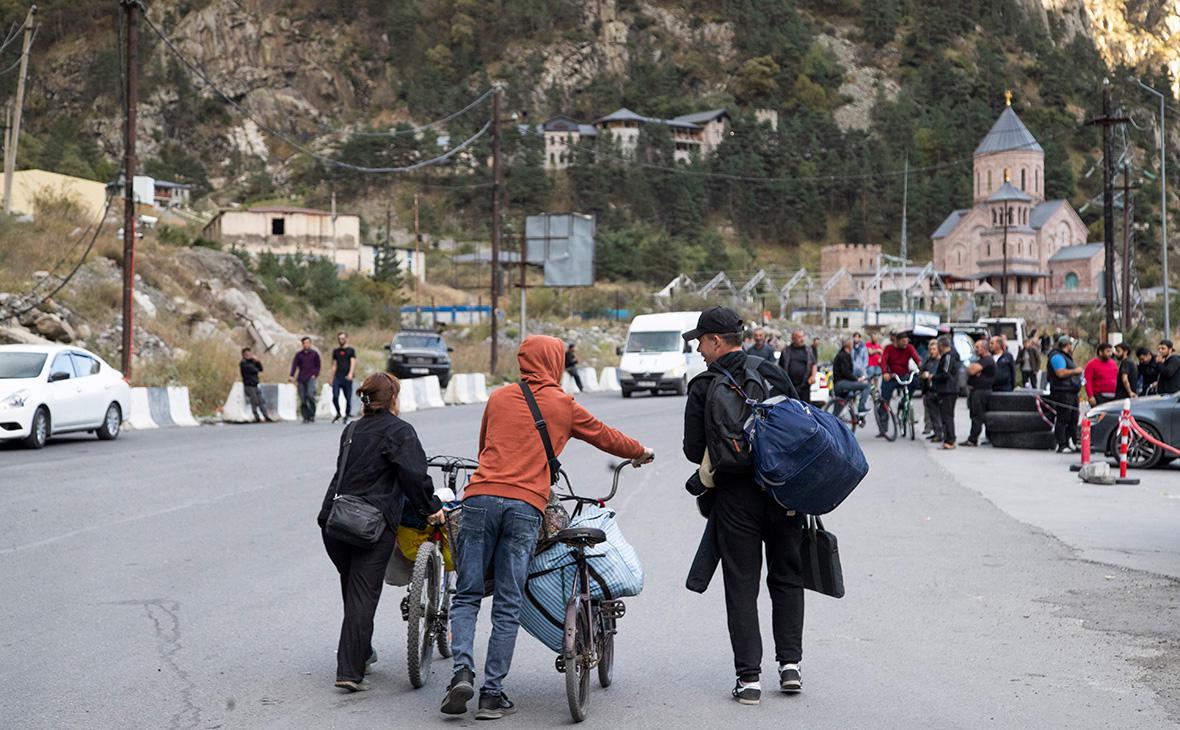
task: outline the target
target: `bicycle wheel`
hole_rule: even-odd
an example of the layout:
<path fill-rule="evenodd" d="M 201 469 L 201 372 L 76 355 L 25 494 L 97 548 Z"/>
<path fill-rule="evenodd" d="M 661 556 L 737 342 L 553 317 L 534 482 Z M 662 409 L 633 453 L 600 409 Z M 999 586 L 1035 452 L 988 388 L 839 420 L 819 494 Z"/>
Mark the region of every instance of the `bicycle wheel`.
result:
<path fill-rule="evenodd" d="M 581 722 L 586 718 L 589 695 L 590 667 L 593 649 L 590 619 L 588 613 L 589 607 L 576 595 L 570 602 L 566 615 L 565 625 L 566 637 L 572 636 L 573 640 L 572 649 L 565 652 L 565 679 L 567 698 L 571 716 L 575 722 Z"/>
<path fill-rule="evenodd" d="M 824 406 L 824 410 L 833 415 L 847 426 L 854 432 L 855 432 L 859 419 L 854 411 L 854 408 L 851 401 L 847 401 L 841 398 L 833 398 Z"/>
<path fill-rule="evenodd" d="M 445 573 L 445 577 L 440 599 L 440 605 L 436 627 L 438 653 L 445 658 L 450 658 L 453 654 L 451 646 L 451 637 L 449 621 L 449 612 L 451 604 L 451 600 L 455 590 L 456 574 L 453 570 Z"/>
<path fill-rule="evenodd" d="M 875 411 L 877 423 L 880 431 L 888 441 L 892 442 L 897 439 L 899 425 L 896 415 L 889 406 L 888 403 L 881 402 L 876 405 Z"/>
<path fill-rule="evenodd" d="M 915 411 L 913 407 L 912 400 L 908 400 L 905 409 L 906 416 L 905 417 L 908 424 L 908 432 L 910 440 L 913 441 L 916 439 L 916 431 L 917 421 Z"/>
<path fill-rule="evenodd" d="M 438 611 L 439 578 L 440 559 L 435 544 L 427 540 L 419 547 L 412 575 L 408 608 L 407 637 L 407 658 L 409 678 L 413 687 L 422 688 L 429 676 L 434 646 L 434 622 Z"/>
<path fill-rule="evenodd" d="M 599 660 L 597 668 L 600 687 L 605 688 L 610 686 L 613 680 L 614 637 L 615 633 L 615 619 L 601 619 L 598 647 Z"/>

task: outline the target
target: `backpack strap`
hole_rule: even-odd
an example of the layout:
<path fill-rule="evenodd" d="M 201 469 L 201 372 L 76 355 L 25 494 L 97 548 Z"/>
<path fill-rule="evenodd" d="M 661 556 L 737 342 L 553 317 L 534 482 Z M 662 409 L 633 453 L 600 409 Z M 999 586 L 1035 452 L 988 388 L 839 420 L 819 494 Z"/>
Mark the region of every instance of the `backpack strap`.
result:
<path fill-rule="evenodd" d="M 537 402 L 527 383 L 522 380 L 518 384 L 534 420 L 534 425 L 540 436 L 545 450 L 550 474 L 550 486 L 554 485 L 558 482 L 561 465 L 555 454 L 546 424 Z"/>
<path fill-rule="evenodd" d="M 740 384 L 728 370 L 719 366 L 719 370 L 722 376 L 728 381 L 730 386 L 745 400 L 746 404 L 752 406 L 756 405 L 758 401 L 751 398 L 743 389 Z"/>

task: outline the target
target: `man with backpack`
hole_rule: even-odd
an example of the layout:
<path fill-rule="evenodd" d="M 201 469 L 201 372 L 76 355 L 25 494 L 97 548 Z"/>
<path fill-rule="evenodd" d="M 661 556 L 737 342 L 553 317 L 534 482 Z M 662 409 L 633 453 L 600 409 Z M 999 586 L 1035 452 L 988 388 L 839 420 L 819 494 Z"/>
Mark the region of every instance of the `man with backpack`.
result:
<path fill-rule="evenodd" d="M 960 378 L 961 362 L 949 336 L 943 335 L 937 339 L 940 360 L 932 378 L 935 390 L 938 395 L 938 404 L 942 429 L 942 448 L 946 450 L 954 449 L 956 444 L 954 412 L 955 403 L 960 391 Z"/>
<path fill-rule="evenodd" d="M 454 674 L 441 707 L 443 714 L 463 715 L 474 694 L 474 645 L 477 620 L 489 570 L 494 573 L 491 629 L 476 720 L 493 720 L 515 712 L 514 704 L 505 695 L 502 685 L 512 662 L 529 563 L 560 464 L 556 460 L 571 438 L 579 439 L 615 456 L 630 459 L 636 467 L 653 460 L 653 450 L 599 421 L 561 388 L 566 348 L 561 340 L 544 336 L 527 337 L 518 350 L 521 383 L 496 390 L 487 403 L 480 430 L 479 466 L 464 492 L 462 522 L 457 543 L 457 585 L 450 612 L 454 666 Z"/>
<path fill-rule="evenodd" d="M 741 425 L 750 412 L 745 398 L 762 400 L 779 395 L 798 398 L 786 370 L 759 358 L 750 358 L 742 350 L 742 321 L 734 311 L 714 306 L 701 313 L 696 328 L 682 335 L 686 341 L 698 340 L 697 349 L 709 367 L 689 383 L 685 414 L 684 453 L 690 462 L 701 465 L 708 457 L 715 500 L 712 515 L 724 581 L 728 622 L 737 678 L 732 694 L 740 704 L 759 704 L 762 646 L 757 603 L 764 545 L 768 566 L 767 586 L 773 606 L 772 619 L 780 690 L 793 693 L 801 691 L 800 668 L 804 611 L 801 551 L 806 516 L 785 510 L 756 483 L 752 459 L 743 451 Z"/>

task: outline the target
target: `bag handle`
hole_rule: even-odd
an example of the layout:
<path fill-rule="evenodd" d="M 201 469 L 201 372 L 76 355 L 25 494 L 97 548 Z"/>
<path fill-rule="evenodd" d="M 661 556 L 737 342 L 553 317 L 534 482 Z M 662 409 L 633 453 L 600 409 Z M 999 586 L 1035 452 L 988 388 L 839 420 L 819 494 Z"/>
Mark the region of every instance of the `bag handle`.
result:
<path fill-rule="evenodd" d="M 339 492 L 341 479 L 346 468 L 354 431 L 358 422 L 354 422 L 347 426 L 344 433 L 345 439 L 338 461 L 337 468 L 334 478 L 335 491 L 334 500 L 340 496 Z"/>
<path fill-rule="evenodd" d="M 550 474 L 550 486 L 557 484 L 561 465 L 555 454 L 549 434 L 547 426 L 534 395 L 525 381 L 521 380 L 518 384 L 534 420 L 534 425 L 540 436 L 545 450 Z"/>

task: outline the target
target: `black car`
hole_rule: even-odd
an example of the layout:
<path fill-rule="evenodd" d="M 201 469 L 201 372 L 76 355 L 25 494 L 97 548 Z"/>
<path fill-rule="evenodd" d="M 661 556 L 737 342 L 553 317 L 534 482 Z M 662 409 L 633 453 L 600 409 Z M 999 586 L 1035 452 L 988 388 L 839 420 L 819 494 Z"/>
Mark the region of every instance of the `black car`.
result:
<path fill-rule="evenodd" d="M 396 334 L 391 344 L 385 346 L 389 353 L 386 369 L 400 379 L 433 375 L 437 376 L 441 387 L 446 387 L 450 379 L 452 364 L 449 353 L 453 352 L 453 348 L 448 347 L 442 335 L 430 330 L 404 330 Z"/>
<path fill-rule="evenodd" d="M 1153 438 L 1172 447 L 1180 447 L 1180 394 L 1168 394 L 1131 399 L 1130 413 L 1139 426 Z M 1091 424 L 1091 447 L 1093 452 L 1117 457 L 1119 450 L 1118 424 L 1124 401 L 1118 400 L 1089 409 L 1088 414 Z M 1152 468 L 1163 462 L 1172 461 L 1177 456 L 1153 444 L 1132 431 L 1128 446 L 1128 466 L 1135 468 Z"/>

